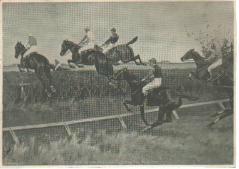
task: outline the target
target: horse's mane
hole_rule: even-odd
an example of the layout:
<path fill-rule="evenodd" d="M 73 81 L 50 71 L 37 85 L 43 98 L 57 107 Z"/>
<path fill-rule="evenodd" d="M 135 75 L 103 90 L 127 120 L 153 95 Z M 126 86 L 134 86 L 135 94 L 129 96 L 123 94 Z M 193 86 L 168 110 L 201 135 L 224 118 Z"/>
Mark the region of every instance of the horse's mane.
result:
<path fill-rule="evenodd" d="M 204 61 L 205 57 L 201 56 L 197 51 L 193 50 L 192 53 L 193 54 L 200 58 L 201 59 L 203 59 Z"/>

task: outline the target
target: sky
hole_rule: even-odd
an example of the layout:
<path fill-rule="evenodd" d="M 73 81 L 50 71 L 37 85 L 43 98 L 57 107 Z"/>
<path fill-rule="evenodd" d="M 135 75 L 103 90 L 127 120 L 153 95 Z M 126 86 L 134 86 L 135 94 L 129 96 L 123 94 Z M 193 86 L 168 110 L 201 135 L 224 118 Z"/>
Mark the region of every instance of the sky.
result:
<path fill-rule="evenodd" d="M 38 52 L 44 55 L 52 62 L 56 59 L 65 62 L 72 57 L 69 55 L 62 57 L 59 55 L 61 48 L 61 43 L 66 39 L 76 42 L 80 41 L 84 35 L 84 27 L 89 26 L 96 36 L 96 43 L 100 45 L 109 37 L 111 28 L 115 27 L 120 37 L 119 43 L 126 43 L 134 37 L 138 35 L 138 41 L 132 45 L 135 55 L 139 54 L 144 61 L 154 57 L 159 61 L 166 60 L 173 62 L 180 62 L 180 57 L 190 49 L 194 49 L 200 51 L 201 47 L 198 42 L 191 37 L 187 36 L 186 30 L 197 34 L 201 31 L 207 32 L 213 36 L 224 38 L 222 37 L 232 36 L 234 16 L 233 7 L 233 2 L 226 2 L 103 2 L 72 2 L 65 3 L 61 2 L 55 3 L 3 3 L 3 64 L 8 65 L 18 63 L 20 61 L 14 58 L 14 47 L 18 40 L 26 44 L 29 32 L 36 37 L 38 42 Z M 206 27 L 209 23 L 210 27 Z"/>

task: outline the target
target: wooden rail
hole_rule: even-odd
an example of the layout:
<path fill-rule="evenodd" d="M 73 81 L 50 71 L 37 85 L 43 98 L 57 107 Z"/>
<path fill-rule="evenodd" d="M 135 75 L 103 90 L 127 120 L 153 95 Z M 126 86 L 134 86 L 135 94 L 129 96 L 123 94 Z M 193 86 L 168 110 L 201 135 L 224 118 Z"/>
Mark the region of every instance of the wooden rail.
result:
<path fill-rule="evenodd" d="M 88 118 L 76 120 L 69 121 L 63 122 L 47 123 L 47 124 L 27 125 L 23 126 L 7 127 L 3 128 L 3 132 L 10 132 L 11 135 L 16 144 L 17 143 L 19 142 L 17 137 L 14 131 L 25 130 L 38 129 L 54 127 L 58 127 L 61 126 L 65 128 L 68 135 L 70 135 L 72 134 L 70 130 L 69 125 L 78 124 L 83 123 L 100 121 L 114 119 L 118 119 L 123 128 L 123 129 L 127 129 L 127 125 L 125 123 L 123 119 L 123 117 L 127 117 L 140 114 L 140 112 L 133 113 L 129 112 L 130 113 L 126 113 L 117 115 L 111 115 L 102 117 Z M 215 100 L 206 102 L 202 102 L 190 104 L 182 105 L 179 109 L 187 108 L 192 107 L 201 106 L 203 105 L 218 104 L 223 110 L 224 108 L 223 102 L 226 102 L 230 100 L 228 99 L 223 99 L 221 100 Z M 152 113 L 158 111 L 158 107 L 154 109 L 147 110 L 146 109 L 145 114 Z M 176 112 L 175 110 L 173 113 L 173 114 L 177 120 L 179 117 Z"/>

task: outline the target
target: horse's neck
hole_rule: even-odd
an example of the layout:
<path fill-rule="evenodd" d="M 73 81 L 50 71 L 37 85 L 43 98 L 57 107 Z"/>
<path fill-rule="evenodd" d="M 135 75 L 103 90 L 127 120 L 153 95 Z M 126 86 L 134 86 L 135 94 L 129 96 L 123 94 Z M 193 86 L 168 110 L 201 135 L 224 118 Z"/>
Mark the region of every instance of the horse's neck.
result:
<path fill-rule="evenodd" d="M 26 54 L 27 49 L 25 48 L 21 53 L 21 59 L 23 59 L 25 52 Z"/>
<path fill-rule="evenodd" d="M 205 64 L 206 63 L 205 58 L 204 58 L 201 56 L 199 56 L 201 55 L 195 52 L 193 52 L 192 55 L 193 55 L 193 59 L 195 62 L 197 66 L 201 66 Z"/>

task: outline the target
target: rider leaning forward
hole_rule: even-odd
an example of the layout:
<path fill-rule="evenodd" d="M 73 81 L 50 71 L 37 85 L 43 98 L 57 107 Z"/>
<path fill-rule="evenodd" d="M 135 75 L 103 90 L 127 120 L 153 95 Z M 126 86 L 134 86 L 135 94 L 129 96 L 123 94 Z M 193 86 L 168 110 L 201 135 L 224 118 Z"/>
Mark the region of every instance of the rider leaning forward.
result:
<path fill-rule="evenodd" d="M 230 45 L 228 40 L 226 39 L 225 39 L 222 46 L 219 45 L 221 44 L 216 43 L 212 43 L 211 46 L 211 54 L 206 60 L 210 62 L 208 63 L 211 63 L 209 67 L 208 68 L 209 76 L 210 74 L 209 80 L 213 79 L 212 78 L 212 71 L 219 66 L 222 65 L 223 59 L 223 58 L 228 57 L 233 54 L 231 53 L 233 49 L 232 45 Z"/>
<path fill-rule="evenodd" d="M 33 52 L 37 52 L 37 41 L 35 37 L 30 34 L 29 33 L 27 42 L 25 46 L 27 50 L 24 54 L 24 56 L 26 56 L 31 53 Z"/>
<path fill-rule="evenodd" d="M 212 71 L 216 68 L 222 64 L 222 52 L 220 46 L 216 43 L 213 42 L 211 45 L 211 54 L 206 60 L 210 63 L 211 63 L 208 68 L 208 72 L 210 77 L 209 78 L 208 80 L 211 80 L 212 78 Z"/>
<path fill-rule="evenodd" d="M 119 38 L 119 35 L 117 33 L 115 28 L 113 28 L 109 31 L 111 31 L 111 36 L 106 40 L 102 46 L 104 49 L 104 53 L 110 49 L 116 46 L 117 42 Z"/>
<path fill-rule="evenodd" d="M 90 29 L 91 28 L 87 27 L 85 29 L 85 35 L 81 41 L 80 40 L 79 44 L 81 47 L 79 52 L 84 51 L 89 49 L 93 49 L 95 45 L 95 37 L 93 33 Z"/>
<path fill-rule="evenodd" d="M 157 88 L 161 87 L 162 83 L 162 71 L 160 67 L 156 64 L 153 65 L 154 71 L 153 69 L 153 74 L 149 76 L 150 79 L 154 79 L 151 81 L 142 88 L 142 93 L 146 96 L 148 95 L 149 91 L 150 91 Z M 143 81 L 145 80 L 147 79 L 143 79 Z"/>

